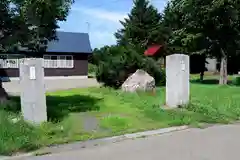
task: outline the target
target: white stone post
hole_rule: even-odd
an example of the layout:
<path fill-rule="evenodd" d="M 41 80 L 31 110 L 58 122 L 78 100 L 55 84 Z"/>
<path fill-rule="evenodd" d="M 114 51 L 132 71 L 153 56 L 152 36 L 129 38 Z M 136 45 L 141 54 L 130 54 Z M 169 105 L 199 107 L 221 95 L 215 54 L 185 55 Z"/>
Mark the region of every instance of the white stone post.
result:
<path fill-rule="evenodd" d="M 166 105 L 171 108 L 176 108 L 176 107 L 188 104 L 189 100 L 190 93 L 189 88 L 190 88 L 189 83 L 189 75 L 190 77 L 189 70 L 189 57 L 188 55 L 180 54 L 172 54 L 174 55 L 167 56 L 166 59 Z"/>
<path fill-rule="evenodd" d="M 22 59 L 21 60 L 20 67 L 19 72 L 20 70 L 20 76 L 21 98 L 21 109 L 24 119 L 30 123 L 39 124 L 43 122 L 47 121 L 46 99 L 44 81 L 44 76 L 43 59 L 41 58 L 24 59 L 26 58 Z"/>

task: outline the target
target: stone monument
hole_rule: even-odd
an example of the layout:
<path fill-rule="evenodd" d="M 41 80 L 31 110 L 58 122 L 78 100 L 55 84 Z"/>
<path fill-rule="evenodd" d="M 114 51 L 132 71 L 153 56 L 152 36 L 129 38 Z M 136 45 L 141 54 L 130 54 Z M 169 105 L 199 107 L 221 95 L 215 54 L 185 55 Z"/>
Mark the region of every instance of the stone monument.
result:
<path fill-rule="evenodd" d="M 188 55 L 180 54 L 172 54 L 174 55 L 167 56 L 166 59 L 166 105 L 171 108 L 176 108 L 176 107 L 188 104 L 189 100 L 190 93 L 189 88 L 190 88 L 189 83 L 189 57 Z"/>
<path fill-rule="evenodd" d="M 27 59 L 23 58 L 25 59 L 21 59 L 20 68 L 20 76 L 21 98 L 21 109 L 24 119 L 30 123 L 39 124 L 43 122 L 47 121 L 46 99 L 44 81 L 44 76 L 43 59 L 41 58 L 35 58 Z"/>

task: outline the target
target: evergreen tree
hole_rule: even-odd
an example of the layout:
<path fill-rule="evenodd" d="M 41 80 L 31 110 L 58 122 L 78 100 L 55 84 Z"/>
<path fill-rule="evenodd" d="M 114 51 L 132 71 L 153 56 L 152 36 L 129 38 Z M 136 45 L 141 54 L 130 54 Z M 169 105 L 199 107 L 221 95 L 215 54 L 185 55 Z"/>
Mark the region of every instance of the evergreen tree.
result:
<path fill-rule="evenodd" d="M 158 11 L 153 5 L 152 6 L 148 0 L 134 0 L 134 6 L 131 11 L 127 18 L 123 21 L 120 21 L 123 27 L 122 29 L 118 30 L 115 34 L 118 44 L 123 45 L 127 45 L 140 46 L 145 49 L 148 45 L 155 44 L 162 44 L 166 38 L 165 39 L 165 34 L 160 34 L 165 32 L 166 31 L 162 29 L 161 20 L 162 22 L 162 17 L 160 13 L 158 13 Z"/>

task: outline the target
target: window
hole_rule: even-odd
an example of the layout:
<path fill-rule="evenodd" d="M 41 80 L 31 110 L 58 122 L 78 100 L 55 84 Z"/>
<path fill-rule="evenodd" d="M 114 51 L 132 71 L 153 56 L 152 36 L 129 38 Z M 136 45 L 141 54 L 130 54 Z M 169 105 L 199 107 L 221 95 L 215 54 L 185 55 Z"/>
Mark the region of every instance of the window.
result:
<path fill-rule="evenodd" d="M 50 64 L 51 56 L 44 56 L 44 67 L 46 68 L 50 68 L 51 67 Z"/>
<path fill-rule="evenodd" d="M 66 60 L 66 56 L 61 56 L 57 57 L 59 58 L 58 64 L 59 63 L 58 65 L 64 67 L 62 68 L 66 68 L 66 62 L 67 64 Z"/>
<path fill-rule="evenodd" d="M 73 57 L 71 56 L 66 56 L 66 66 L 70 66 L 71 67 L 72 66 L 73 68 Z"/>
<path fill-rule="evenodd" d="M 19 66 L 19 60 L 18 62 L 19 58 L 14 55 L 8 55 L 7 58 L 6 63 L 7 61 L 8 67 L 9 68 L 18 68 Z"/>
<path fill-rule="evenodd" d="M 73 56 L 67 55 L 69 56 L 61 55 L 44 55 L 44 67 L 47 68 L 73 68 L 74 66 L 73 61 L 74 63 L 73 59 Z"/>
<path fill-rule="evenodd" d="M 26 57 L 22 55 L 12 54 L 7 54 L 5 55 L 0 55 L 0 68 L 18 68 L 20 63 L 20 59 Z"/>
<path fill-rule="evenodd" d="M 51 68 L 58 68 L 58 60 L 57 62 L 58 58 L 57 56 L 51 56 L 51 66 L 52 64 Z"/>

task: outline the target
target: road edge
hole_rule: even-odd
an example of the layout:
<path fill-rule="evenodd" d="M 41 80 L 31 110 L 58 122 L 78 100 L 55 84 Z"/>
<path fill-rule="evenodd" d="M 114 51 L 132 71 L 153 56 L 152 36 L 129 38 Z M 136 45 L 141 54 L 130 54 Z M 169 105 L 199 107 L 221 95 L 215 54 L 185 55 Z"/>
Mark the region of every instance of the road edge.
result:
<path fill-rule="evenodd" d="M 55 154 L 57 153 L 70 151 L 80 149 L 96 146 L 103 143 L 105 144 L 110 143 L 120 142 L 125 140 L 138 138 L 154 136 L 172 132 L 185 130 L 190 128 L 189 126 L 183 125 L 185 126 L 172 127 L 159 129 L 155 130 L 151 130 L 147 131 L 134 133 L 117 136 L 110 137 L 98 139 L 85 141 L 86 142 L 78 142 L 66 144 L 59 145 L 51 147 L 47 147 L 36 151 L 24 154 L 13 156 L 6 157 L 5 155 L 2 159 L 0 155 L 0 160 L 16 160 L 18 159 L 30 157 L 38 155 L 39 156 L 47 154 Z M 73 147 L 70 146 L 72 145 Z"/>

